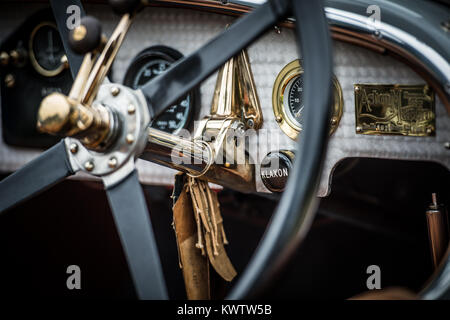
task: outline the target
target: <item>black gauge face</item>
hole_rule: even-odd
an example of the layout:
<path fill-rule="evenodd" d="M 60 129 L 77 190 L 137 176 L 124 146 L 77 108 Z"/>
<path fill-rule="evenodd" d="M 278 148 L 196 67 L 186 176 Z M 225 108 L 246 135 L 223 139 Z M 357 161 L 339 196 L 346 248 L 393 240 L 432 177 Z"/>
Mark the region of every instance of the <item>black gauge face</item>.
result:
<path fill-rule="evenodd" d="M 45 76 L 53 76 L 61 72 L 64 68 L 63 58 L 65 54 L 64 48 L 59 34 L 54 24 L 49 22 L 50 23 L 43 23 L 37 26 L 33 31 L 30 38 L 30 56 L 34 67 L 39 73 Z"/>
<path fill-rule="evenodd" d="M 152 59 L 147 63 L 142 66 L 136 75 L 133 85 L 134 88 L 137 88 L 145 84 L 152 79 L 158 75 L 164 72 L 170 66 L 170 62 L 163 59 Z"/>
<path fill-rule="evenodd" d="M 138 55 L 130 66 L 127 72 L 124 80 L 124 84 L 136 89 L 144 85 L 151 80 L 166 71 L 172 63 L 182 57 L 181 53 L 170 48 L 161 46 L 157 46 L 146 49 Z M 194 93 L 191 93 L 178 103 L 172 106 L 159 116 L 152 121 L 151 127 L 170 133 L 175 133 L 181 129 L 186 128 L 189 124 L 194 107 L 193 105 Z"/>
<path fill-rule="evenodd" d="M 289 89 L 288 96 L 288 103 L 289 111 L 291 115 L 302 128 L 303 125 L 303 118 L 302 114 L 304 109 L 303 92 L 303 74 L 299 74 L 292 82 Z"/>

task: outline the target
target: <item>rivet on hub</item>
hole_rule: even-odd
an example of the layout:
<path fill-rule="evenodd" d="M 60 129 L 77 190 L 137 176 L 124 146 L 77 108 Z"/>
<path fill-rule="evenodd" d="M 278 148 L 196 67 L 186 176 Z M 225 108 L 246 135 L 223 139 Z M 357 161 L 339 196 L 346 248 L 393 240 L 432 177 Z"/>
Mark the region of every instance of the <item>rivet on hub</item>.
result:
<path fill-rule="evenodd" d="M 69 148 L 71 153 L 74 154 L 76 154 L 78 151 L 78 145 L 76 143 L 72 143 Z"/>
<path fill-rule="evenodd" d="M 133 104 L 129 104 L 131 105 L 128 105 L 127 110 L 128 114 L 130 114 L 130 115 L 135 113 L 136 109 L 134 105 Z"/>
<path fill-rule="evenodd" d="M 116 157 L 112 157 L 108 160 L 108 164 L 109 168 L 113 169 L 114 168 L 117 166 L 118 162 Z"/>
<path fill-rule="evenodd" d="M 115 86 L 111 88 L 111 92 L 112 96 L 116 96 L 120 93 L 120 89 L 119 87 L 115 87 Z"/>
<path fill-rule="evenodd" d="M 94 163 L 91 161 L 87 161 L 84 165 L 85 169 L 88 171 L 92 171 L 94 168 Z"/>
<path fill-rule="evenodd" d="M 134 136 L 131 134 L 127 134 L 126 138 L 126 142 L 129 144 L 132 144 L 134 141 Z"/>

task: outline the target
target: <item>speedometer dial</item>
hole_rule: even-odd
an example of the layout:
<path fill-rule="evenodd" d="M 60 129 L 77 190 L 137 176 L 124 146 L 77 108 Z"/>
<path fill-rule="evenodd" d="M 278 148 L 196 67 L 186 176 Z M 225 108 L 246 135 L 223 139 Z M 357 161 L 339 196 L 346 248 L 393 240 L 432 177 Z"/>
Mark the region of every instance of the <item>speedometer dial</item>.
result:
<path fill-rule="evenodd" d="M 165 72 L 170 66 L 174 62 L 182 57 L 181 53 L 171 48 L 164 46 L 155 46 L 146 49 L 137 55 L 131 64 L 126 73 L 124 80 L 124 84 L 134 89 L 139 88 L 154 78 Z M 151 124 L 152 127 L 170 133 L 177 133 L 180 129 L 188 127 L 195 108 L 194 105 L 199 96 L 198 89 L 195 89 L 176 104 L 170 107 L 163 113 L 154 119 Z"/>
<path fill-rule="evenodd" d="M 292 139 L 296 139 L 303 129 L 304 123 L 304 109 L 314 106 L 304 106 L 303 92 L 304 84 L 303 71 L 300 60 L 295 60 L 287 65 L 281 70 L 276 79 L 273 90 L 273 108 L 276 121 L 284 132 Z M 332 114 L 330 128 L 330 135 L 336 130 L 342 115 L 343 107 L 342 89 L 336 77 L 333 77 L 333 93 Z"/>
<path fill-rule="evenodd" d="M 287 107 L 290 113 L 289 115 L 297 122 L 300 128 L 304 127 L 303 126 L 303 111 L 304 107 L 303 100 L 303 74 L 300 74 L 290 82 L 290 86 L 286 90 L 288 93 L 287 100 L 286 98 Z"/>

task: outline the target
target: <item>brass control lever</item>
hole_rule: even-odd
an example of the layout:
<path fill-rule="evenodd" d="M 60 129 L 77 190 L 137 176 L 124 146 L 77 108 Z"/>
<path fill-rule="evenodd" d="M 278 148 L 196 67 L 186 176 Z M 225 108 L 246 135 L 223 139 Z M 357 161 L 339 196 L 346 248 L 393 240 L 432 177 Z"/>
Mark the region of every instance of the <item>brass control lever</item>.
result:
<path fill-rule="evenodd" d="M 111 136 L 110 131 L 111 117 L 110 110 L 100 104 L 89 108 L 74 100 L 60 93 L 54 93 L 43 99 L 38 113 L 38 117 L 37 126 L 40 131 L 55 135 L 69 136 L 77 138 L 87 147 L 91 149 L 101 149 L 107 145 L 107 138 Z"/>
<path fill-rule="evenodd" d="M 432 202 L 426 212 L 429 239 L 431 256 L 432 256 L 432 261 L 434 268 L 437 268 L 440 262 L 444 256 L 449 244 L 448 225 L 448 219 L 446 210 L 443 206 L 438 204 L 437 199 L 436 193 L 432 193 Z"/>

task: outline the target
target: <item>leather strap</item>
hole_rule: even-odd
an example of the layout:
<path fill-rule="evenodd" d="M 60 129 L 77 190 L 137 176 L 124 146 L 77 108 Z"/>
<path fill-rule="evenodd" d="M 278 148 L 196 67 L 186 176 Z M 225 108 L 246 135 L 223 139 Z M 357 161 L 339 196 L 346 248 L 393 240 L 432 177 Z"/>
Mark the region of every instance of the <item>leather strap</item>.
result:
<path fill-rule="evenodd" d="M 206 250 L 211 264 L 217 273 L 226 281 L 230 282 L 236 277 L 237 273 L 227 254 L 224 244 L 228 244 L 223 225 L 223 221 L 222 217 L 220 213 L 219 204 L 216 193 L 209 190 L 211 194 L 212 199 L 210 203 L 213 216 L 215 214 L 217 223 L 216 245 L 215 249 L 212 245 L 212 233 L 205 233 Z"/>
<path fill-rule="evenodd" d="M 223 220 L 220 211 L 217 195 L 211 191 L 207 182 L 195 178 L 189 177 L 188 182 L 189 191 L 191 198 L 197 224 L 197 242 L 196 247 L 201 249 L 202 254 L 206 254 L 210 263 L 218 274 L 227 281 L 232 281 L 237 274 L 226 252 L 224 245 L 228 243 L 223 226 Z"/>
<path fill-rule="evenodd" d="M 173 213 L 174 225 L 179 253 L 180 265 L 183 275 L 188 300 L 210 300 L 210 285 L 209 264 L 208 260 L 196 246 L 197 234 L 194 214 L 190 197 L 187 193 L 185 188 L 182 189 L 173 208 Z"/>

